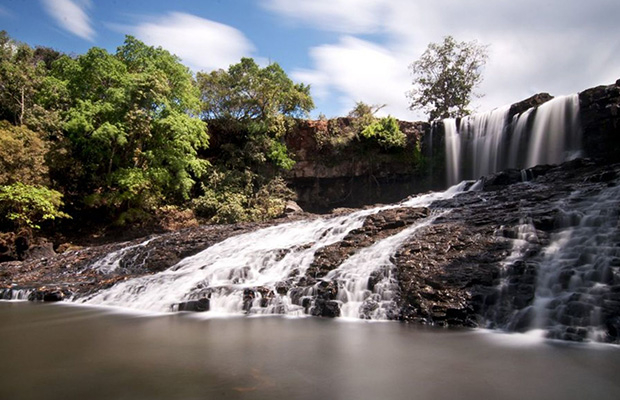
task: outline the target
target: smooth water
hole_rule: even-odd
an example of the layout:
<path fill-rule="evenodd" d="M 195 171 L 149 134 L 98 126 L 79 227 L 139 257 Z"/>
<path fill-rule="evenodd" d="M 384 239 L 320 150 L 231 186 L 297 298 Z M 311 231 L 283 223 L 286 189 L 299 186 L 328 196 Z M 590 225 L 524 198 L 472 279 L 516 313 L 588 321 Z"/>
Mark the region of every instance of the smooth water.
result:
<path fill-rule="evenodd" d="M 132 399 L 357 399 L 476 399 L 585 399 L 610 400 L 620 398 L 620 382 L 617 378 L 620 365 L 620 348 L 607 345 L 579 345 L 533 339 L 527 336 L 496 334 L 483 331 L 434 329 L 395 323 L 346 322 L 319 318 L 247 317 L 204 320 L 184 314 L 149 316 L 134 314 L 116 314 L 108 310 L 71 305 L 0 302 L 0 340 L 2 352 L 0 367 L 0 399 L 38 399 Z"/>
<path fill-rule="evenodd" d="M 510 106 L 501 107 L 485 113 L 476 114 L 458 119 L 443 119 L 445 137 L 446 167 L 448 184 L 454 184 L 464 179 L 476 179 L 509 168 L 526 169 L 542 164 L 556 164 L 576 158 L 581 154 L 581 131 L 579 119 L 579 97 L 575 94 L 555 98 L 535 108 L 530 109 L 509 119 Z"/>

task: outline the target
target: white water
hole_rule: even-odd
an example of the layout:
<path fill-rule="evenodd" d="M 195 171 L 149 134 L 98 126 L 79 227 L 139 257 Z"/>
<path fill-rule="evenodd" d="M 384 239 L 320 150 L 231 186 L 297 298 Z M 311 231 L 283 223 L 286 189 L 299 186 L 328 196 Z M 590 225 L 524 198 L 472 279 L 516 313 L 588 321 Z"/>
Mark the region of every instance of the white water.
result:
<path fill-rule="evenodd" d="M 130 253 L 134 250 L 148 245 L 154 238 L 151 238 L 138 244 L 124 247 L 116 251 L 107 254 L 89 267 L 92 269 L 107 274 L 116 271 L 120 266 L 121 262 L 125 257 L 130 256 L 129 263 L 136 263 L 139 253 L 132 256 Z"/>
<path fill-rule="evenodd" d="M 32 289 L 24 289 L 10 288 L 8 289 L 4 289 L 0 290 L 0 300 L 19 301 L 23 301 L 28 300 L 30 294 L 36 290 Z"/>
<path fill-rule="evenodd" d="M 390 319 L 388 313 L 393 312 L 395 308 L 394 298 L 398 290 L 398 282 L 395 276 L 394 265 L 391 260 L 395 250 L 399 248 L 403 243 L 418 231 L 432 224 L 439 214 L 424 219 L 417 223 L 394 235 L 363 249 L 348 259 L 326 276 L 324 280 L 333 280 L 339 282 L 339 290 L 337 299 L 343 303 L 340 316 L 348 318 L 364 318 L 376 320 Z M 372 290 L 369 287 L 369 282 L 374 273 L 376 281 Z"/>
<path fill-rule="evenodd" d="M 388 208 L 425 206 L 436 200 L 450 198 L 465 188 L 467 183 L 462 183 L 443 192 L 427 194 L 409 199 L 400 204 L 355 212 L 351 214 L 334 218 L 288 223 L 229 238 L 181 261 L 176 265 L 163 272 L 122 282 L 89 298 L 77 300 L 89 304 L 117 306 L 164 312 L 173 310 L 180 302 L 209 297 L 211 314 L 240 314 L 244 312 L 244 289 L 252 290 L 255 298 L 249 311 L 253 313 L 279 313 L 298 315 L 303 313 L 302 305 L 293 303 L 290 291 L 285 294 L 277 294 L 282 285 L 292 286 L 303 277 L 314 258 L 314 253 L 320 248 L 342 240 L 351 230 L 360 228 L 367 216 Z M 370 272 L 384 267 L 386 259 L 397 250 L 400 243 L 416 230 L 417 226 L 405 230 L 394 238 L 389 238 L 375 244 L 372 249 L 381 251 L 382 257 L 373 264 L 371 259 L 367 260 L 363 270 Z M 299 303 L 299 292 L 294 303 Z M 431 223 L 431 218 L 424 223 Z"/>
<path fill-rule="evenodd" d="M 554 235 L 552 242 L 545 250 L 540 267 L 535 300 L 532 307 L 535 314 L 533 329 L 555 330 L 561 338 L 565 326 L 583 330 L 581 335 L 594 340 L 602 339 L 601 313 L 605 297 L 615 280 L 612 264 L 617 263 L 620 258 L 620 250 L 617 245 L 620 238 L 618 231 L 620 204 L 620 186 L 603 189 L 599 195 L 582 198 L 575 196 L 562 206 L 566 211 L 564 218 L 567 227 Z"/>
<path fill-rule="evenodd" d="M 505 106 L 488 112 L 461 118 L 458 124 L 456 119 L 443 119 L 445 134 L 447 180 L 450 185 L 465 179 L 476 179 L 507 168 L 528 168 L 542 164 L 556 164 L 578 157 L 581 149 L 580 131 L 578 118 L 579 110 L 579 99 L 577 94 L 552 99 L 538 107 L 530 109 L 508 121 L 510 106 Z"/>

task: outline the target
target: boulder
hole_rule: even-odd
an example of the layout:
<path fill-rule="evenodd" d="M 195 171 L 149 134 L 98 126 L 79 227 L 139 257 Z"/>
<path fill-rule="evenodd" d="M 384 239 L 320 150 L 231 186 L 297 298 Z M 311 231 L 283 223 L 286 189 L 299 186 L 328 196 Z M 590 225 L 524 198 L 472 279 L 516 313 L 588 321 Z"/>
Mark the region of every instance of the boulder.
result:
<path fill-rule="evenodd" d="M 207 297 L 195 300 L 191 300 L 184 302 L 179 303 L 177 306 L 178 311 L 201 312 L 209 311 L 210 307 L 210 301 Z"/>

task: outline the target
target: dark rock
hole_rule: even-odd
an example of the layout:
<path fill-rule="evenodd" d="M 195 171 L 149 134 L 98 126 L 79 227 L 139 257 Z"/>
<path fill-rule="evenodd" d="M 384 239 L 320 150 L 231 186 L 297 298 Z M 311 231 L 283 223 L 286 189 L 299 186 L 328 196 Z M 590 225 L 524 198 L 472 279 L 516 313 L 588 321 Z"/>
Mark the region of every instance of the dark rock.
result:
<path fill-rule="evenodd" d="M 539 93 L 529 98 L 517 103 L 511 105 L 508 118 L 511 119 L 514 115 L 523 113 L 525 111 L 533 107 L 536 107 L 554 98 L 548 93 Z"/>
<path fill-rule="evenodd" d="M 34 245 L 30 247 L 24 252 L 23 257 L 25 259 L 35 259 L 48 258 L 55 257 L 56 253 L 53 248 L 53 244 L 48 242 L 40 244 Z"/>
<path fill-rule="evenodd" d="M 67 295 L 60 289 L 39 288 L 29 294 L 28 300 L 31 301 L 56 302 L 62 301 Z"/>
<path fill-rule="evenodd" d="M 255 294 L 254 290 L 247 288 L 245 288 L 243 294 L 243 309 L 246 313 L 250 311 L 251 308 L 256 295 Z"/>
<path fill-rule="evenodd" d="M 310 313 L 315 316 L 319 316 L 331 318 L 340 317 L 340 302 L 333 300 L 326 300 L 318 297 Z"/>
<path fill-rule="evenodd" d="M 14 241 L 15 251 L 17 255 L 17 256 L 20 260 L 24 260 L 26 252 L 30 246 L 30 241 L 28 237 L 22 236 L 17 236 Z"/>
<path fill-rule="evenodd" d="M 201 299 L 184 302 L 178 304 L 178 311 L 198 312 L 202 312 L 209 311 L 210 307 L 210 300 L 207 298 L 201 298 Z"/>

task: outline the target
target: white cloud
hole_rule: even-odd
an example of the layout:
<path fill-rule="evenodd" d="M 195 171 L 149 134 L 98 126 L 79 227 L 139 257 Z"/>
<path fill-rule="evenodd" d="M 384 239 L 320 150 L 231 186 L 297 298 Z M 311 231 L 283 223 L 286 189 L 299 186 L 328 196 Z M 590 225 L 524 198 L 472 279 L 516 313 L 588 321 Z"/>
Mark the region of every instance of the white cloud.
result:
<path fill-rule="evenodd" d="M 289 0 L 263 0 L 261 4 L 265 8 L 285 16 L 290 20 L 327 30 L 348 33 L 368 33 L 380 29 L 382 25 L 382 19 L 381 15 L 385 8 L 385 4 L 390 0 L 313 0 L 309 1 Z"/>
<path fill-rule="evenodd" d="M 195 71 L 204 70 L 208 71 L 221 68 L 226 69 L 231 64 L 238 63 L 241 57 L 250 55 L 254 50 L 253 44 L 238 30 L 230 26 L 192 15 L 178 12 L 173 12 L 149 22 L 144 22 L 132 29 L 134 35 L 149 45 L 161 46 L 180 57 L 186 65 Z"/>
<path fill-rule="evenodd" d="M 71 0 L 41 0 L 46 10 L 56 21 L 62 28 L 86 40 L 92 41 L 95 36 L 95 31 L 92 26 L 90 18 L 85 10 L 91 7 L 91 2 L 88 0 L 77 1 Z"/>
<path fill-rule="evenodd" d="M 264 0 L 263 5 L 285 17 L 322 30 L 351 34 L 340 38 L 337 44 L 318 45 L 309 50 L 313 68 L 297 71 L 295 76 L 313 84 L 320 96 L 377 103 L 388 103 L 387 111 L 403 118 L 420 118 L 408 110 L 405 93 L 412 86 L 407 66 L 421 55 L 428 43 L 441 41 L 443 36 L 451 35 L 460 41 L 478 40 L 482 44 L 490 44 L 490 55 L 480 90 L 485 96 L 474 101 L 473 106 L 482 111 L 520 100 L 542 91 L 557 95 L 569 94 L 600 84 L 611 83 L 620 77 L 620 26 L 617 22 L 620 4 L 617 0 L 594 0 L 587 2 L 572 0 L 524 0 L 517 2 L 510 0 L 473 0 L 465 2 L 442 0 L 370 0 L 358 3 L 351 0 L 320 0 L 302 3 L 291 0 Z M 376 33 L 381 42 L 362 41 L 351 36 L 363 33 Z"/>
<path fill-rule="evenodd" d="M 362 101 L 369 104 L 388 105 L 381 112 L 403 118 L 408 116 L 406 99 L 404 95 L 405 87 L 402 81 L 408 81 L 407 63 L 392 52 L 375 44 L 349 36 L 344 36 L 338 44 L 318 46 L 311 50 L 311 55 L 316 69 L 311 71 L 305 70 L 294 71 L 292 75 L 294 79 L 306 82 L 312 85 L 314 95 L 320 98 L 327 96 L 335 91 L 341 94 L 340 99 L 341 108 L 339 111 L 342 115 L 351 110 L 357 101 Z"/>

